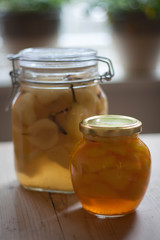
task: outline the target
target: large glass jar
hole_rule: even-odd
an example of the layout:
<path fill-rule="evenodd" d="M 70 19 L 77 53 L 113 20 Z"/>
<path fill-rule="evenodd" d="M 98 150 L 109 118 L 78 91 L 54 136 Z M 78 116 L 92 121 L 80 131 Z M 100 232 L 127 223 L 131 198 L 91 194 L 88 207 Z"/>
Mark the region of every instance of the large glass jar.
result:
<path fill-rule="evenodd" d="M 108 110 L 108 106 L 106 97 L 98 83 L 103 80 L 110 80 L 113 74 L 110 60 L 97 57 L 95 50 L 85 49 L 60 49 L 34 48 L 32 49 L 25 49 L 16 55 L 8 56 L 12 61 L 14 70 L 11 73 L 13 83 L 13 87 L 19 87 L 12 105 L 12 122 L 15 162 L 16 173 L 19 181 L 25 188 L 33 190 L 60 192 L 72 192 L 73 190 L 69 169 L 70 154 L 75 144 L 83 137 L 79 129 L 79 122 L 87 117 L 99 114 L 106 114 Z M 101 76 L 98 74 L 97 65 L 98 59 L 108 64 L 108 72 Z"/>
<path fill-rule="evenodd" d="M 150 153 L 147 147 L 139 138 L 138 134 L 141 129 L 141 122 L 134 118 L 123 116 L 111 115 L 103 116 L 96 116 L 83 120 L 80 124 L 80 128 L 84 136 L 75 149 L 72 155 L 71 162 L 71 172 L 73 184 L 76 193 L 85 210 L 98 216 L 99 217 L 121 216 L 130 213 L 135 210 L 142 200 L 147 188 L 150 176 L 150 172 L 151 162 Z"/>

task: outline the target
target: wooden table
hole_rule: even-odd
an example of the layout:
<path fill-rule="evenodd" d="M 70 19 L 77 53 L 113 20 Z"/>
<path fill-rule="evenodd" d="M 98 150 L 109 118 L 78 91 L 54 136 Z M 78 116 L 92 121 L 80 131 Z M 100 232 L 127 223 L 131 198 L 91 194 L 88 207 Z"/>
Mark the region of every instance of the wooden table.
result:
<path fill-rule="evenodd" d="M 27 191 L 20 186 L 15 176 L 13 160 L 13 145 L 11 142 L 7 143 L 0 143 L 0 226 L 0 240 L 52 240 L 109 240 L 160 240 L 160 134 L 148 134 L 146 135 L 141 135 L 141 137 L 150 149 L 152 157 L 152 172 L 151 179 L 148 190 L 144 198 L 136 212 L 121 218 L 115 218 L 99 219 L 87 213 L 81 206 L 74 194 L 70 195 L 56 194 Z"/>

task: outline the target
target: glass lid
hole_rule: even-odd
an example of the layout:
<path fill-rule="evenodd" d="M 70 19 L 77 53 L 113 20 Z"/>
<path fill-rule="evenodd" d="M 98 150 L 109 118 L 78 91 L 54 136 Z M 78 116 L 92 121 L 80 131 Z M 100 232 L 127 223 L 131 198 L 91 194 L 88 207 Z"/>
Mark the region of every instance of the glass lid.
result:
<path fill-rule="evenodd" d="M 73 59 L 73 61 L 76 60 L 83 60 L 92 58 L 96 56 L 96 51 L 91 49 L 77 48 L 30 48 L 20 51 L 17 55 L 17 56 L 20 60 L 27 61 L 55 61 L 65 61 Z"/>
<path fill-rule="evenodd" d="M 12 58 L 16 59 L 21 67 L 31 68 L 52 69 L 59 69 L 78 68 L 94 66 L 97 64 L 97 60 L 96 56 L 97 54 L 95 50 L 84 48 L 28 48 L 23 50 L 22 50 L 18 53 L 17 54 L 12 56 Z"/>

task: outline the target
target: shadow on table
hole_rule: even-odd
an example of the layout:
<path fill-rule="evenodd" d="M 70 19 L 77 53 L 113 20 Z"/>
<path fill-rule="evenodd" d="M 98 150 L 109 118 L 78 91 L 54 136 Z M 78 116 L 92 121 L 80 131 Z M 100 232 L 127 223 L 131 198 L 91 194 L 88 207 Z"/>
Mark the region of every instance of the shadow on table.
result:
<path fill-rule="evenodd" d="M 36 237 L 41 234 L 43 240 L 43 234 L 47 233 L 50 238 L 57 233 L 57 238 L 63 234 L 65 238 L 70 240 L 74 239 L 93 240 L 116 239 L 121 240 L 128 239 L 129 235 L 133 235 L 133 240 L 137 224 L 137 214 L 133 213 L 124 217 L 118 218 L 113 218 L 99 219 L 93 215 L 86 212 L 82 207 L 75 194 L 50 194 L 43 192 L 37 192 L 26 190 L 20 186 L 18 182 L 14 181 L 0 189 L 1 193 L 0 198 L 1 219 L 5 218 L 5 224 L 3 224 L 2 236 L 8 236 L 8 240 L 11 236 L 16 239 L 16 236 L 17 232 L 21 232 L 22 236 L 30 233 Z"/>
<path fill-rule="evenodd" d="M 130 214 L 123 217 L 112 218 L 100 219 L 84 210 L 75 195 L 57 195 L 53 194 L 53 199 L 59 220 L 61 224 L 63 230 L 65 234 L 63 234 L 69 238 L 66 239 L 71 239 L 68 237 L 72 236 L 71 240 L 72 239 L 94 240 L 115 239 L 122 240 L 127 239 L 128 235 L 133 234 L 132 232 L 135 227 L 137 218 L 136 212 Z"/>
<path fill-rule="evenodd" d="M 112 227 L 115 232 L 115 234 L 118 240 L 121 240 L 128 239 L 130 235 L 133 235 L 133 238 L 131 239 L 134 239 L 134 233 L 133 233 L 136 226 L 137 224 L 138 216 L 139 215 L 135 212 L 132 213 L 127 215 L 126 216 L 113 219 L 109 219 L 110 223 Z"/>

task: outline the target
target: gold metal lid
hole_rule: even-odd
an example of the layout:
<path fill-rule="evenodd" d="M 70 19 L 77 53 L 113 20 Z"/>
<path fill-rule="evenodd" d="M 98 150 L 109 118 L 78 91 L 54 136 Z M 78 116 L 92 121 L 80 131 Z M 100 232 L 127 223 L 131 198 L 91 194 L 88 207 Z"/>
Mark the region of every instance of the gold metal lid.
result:
<path fill-rule="evenodd" d="M 104 137 L 121 136 L 127 136 L 135 134 L 141 132 L 142 128 L 142 123 L 138 120 L 132 117 L 119 115 L 99 115 L 91 117 L 83 120 L 80 124 L 80 130 L 83 134 L 88 135 Z"/>

